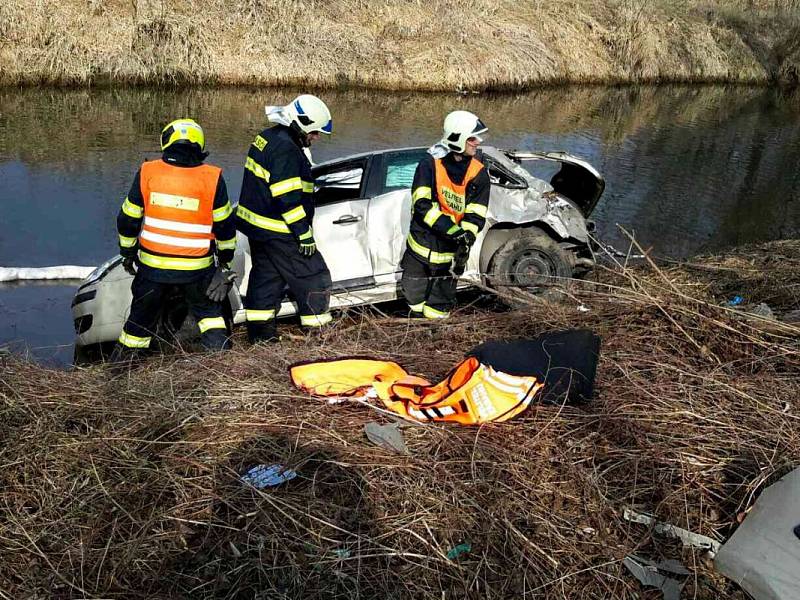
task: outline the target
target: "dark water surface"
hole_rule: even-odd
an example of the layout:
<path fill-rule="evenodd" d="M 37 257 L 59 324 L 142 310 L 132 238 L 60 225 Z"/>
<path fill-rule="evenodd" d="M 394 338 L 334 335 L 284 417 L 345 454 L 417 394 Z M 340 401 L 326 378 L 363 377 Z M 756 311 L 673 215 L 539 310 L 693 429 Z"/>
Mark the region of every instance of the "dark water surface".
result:
<path fill-rule="evenodd" d="M 615 224 L 623 225 L 659 255 L 681 258 L 742 243 L 799 236 L 800 224 L 800 94 L 771 89 L 717 86 L 631 88 L 561 88 L 503 97 L 335 92 L 322 93 L 334 115 L 334 137 L 314 147 L 316 162 L 369 149 L 429 144 L 437 139 L 444 114 L 459 107 L 478 113 L 490 128 L 486 143 L 508 148 L 567 151 L 590 160 L 606 178 L 607 191 L 593 215 L 601 238 L 621 248 L 628 245 Z M 177 117 L 192 116 L 205 128 L 211 161 L 223 167 L 232 198 L 238 198 L 244 156 L 251 139 L 265 125 L 264 104 L 284 104 L 296 94 L 281 90 L 76 90 L 30 89 L 0 91 L 0 266 L 97 265 L 116 252 L 115 216 L 141 160 L 158 157 L 158 135 L 164 124 Z M 27 346 L 42 360 L 63 363 L 71 357 L 70 287 L 25 285 L 0 287 L 0 345 Z"/>

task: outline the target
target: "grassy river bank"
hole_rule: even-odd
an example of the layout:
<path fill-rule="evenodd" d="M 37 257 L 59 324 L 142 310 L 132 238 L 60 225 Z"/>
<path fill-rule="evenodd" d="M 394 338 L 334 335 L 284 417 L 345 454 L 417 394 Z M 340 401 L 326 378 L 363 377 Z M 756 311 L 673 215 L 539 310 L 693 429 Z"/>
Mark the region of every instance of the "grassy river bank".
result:
<path fill-rule="evenodd" d="M 320 87 L 358 87 L 428 91 L 521 89 L 542 84 L 581 83 L 688 82 L 797 83 L 800 73 L 800 0 L 658 0 L 608 0 L 596 3 L 585 0 L 530 1 L 506 0 L 348 0 L 275 2 L 271 0 L 212 0 L 185 2 L 162 0 L 65 0 L 61 2 L 9 0 L 0 4 L 0 84 L 183 84 L 290 85 Z"/>
<path fill-rule="evenodd" d="M 785 240 L 682 263 L 601 268 L 594 280 L 577 283 L 562 304 L 534 298 L 526 309 L 499 313 L 466 306 L 449 322 L 421 323 L 355 311 L 343 316 L 329 332 L 310 342 L 296 331 L 279 344 L 250 348 L 238 337 L 236 350 L 224 355 L 179 354 L 154 359 L 120 376 L 100 366 L 68 372 L 48 369 L 10 357 L 0 358 L 0 590 L 8 598 L 597 598 L 643 598 L 640 586 L 620 563 L 626 555 L 680 559 L 689 570 L 686 598 L 745 600 L 742 592 L 715 572 L 706 556 L 623 519 L 624 508 L 633 507 L 691 531 L 725 540 L 762 490 L 799 463 L 800 328 L 791 315 L 800 307 L 800 242 Z M 333 406 L 298 393 L 290 385 L 286 366 L 298 360 L 356 354 L 390 358 L 433 379 L 443 375 L 470 347 L 487 338 L 527 336 L 562 327 L 588 327 L 603 336 L 595 400 L 585 407 L 534 407 L 516 421 L 483 427 L 407 426 L 402 429 L 410 454 L 393 454 L 368 443 L 363 425 L 388 418 L 355 401 Z M 237 478 L 255 464 L 291 465 L 299 477 L 278 487 L 254 490 Z M 762 301 L 772 307 L 775 319 L 747 312 Z M 744 296 L 743 309 L 726 306 L 733 295 Z"/>

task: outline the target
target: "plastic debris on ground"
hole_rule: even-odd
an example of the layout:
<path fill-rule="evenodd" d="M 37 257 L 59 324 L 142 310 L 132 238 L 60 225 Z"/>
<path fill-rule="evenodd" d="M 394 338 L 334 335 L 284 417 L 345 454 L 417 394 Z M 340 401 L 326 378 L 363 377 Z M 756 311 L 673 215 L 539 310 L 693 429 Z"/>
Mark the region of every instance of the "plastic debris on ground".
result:
<path fill-rule="evenodd" d="M 462 543 L 452 548 L 447 552 L 446 557 L 450 560 L 454 560 L 463 554 L 469 553 L 471 550 L 471 543 Z"/>
<path fill-rule="evenodd" d="M 378 423 L 370 422 L 365 425 L 364 431 L 369 441 L 378 446 L 400 454 L 408 454 L 409 452 L 404 440 L 403 435 L 396 424 L 379 425 Z"/>
<path fill-rule="evenodd" d="M 650 515 L 644 514 L 631 509 L 626 508 L 623 514 L 623 518 L 628 521 L 654 527 L 653 530 L 657 533 L 680 539 L 685 546 L 689 546 L 708 551 L 709 555 L 713 558 L 719 550 L 720 546 L 719 542 L 707 536 L 701 535 L 670 524 L 658 521 Z"/>
<path fill-rule="evenodd" d="M 741 296 L 737 295 L 727 302 L 727 305 L 732 306 L 736 306 L 741 304 L 744 302 L 744 298 Z"/>
<path fill-rule="evenodd" d="M 691 573 L 677 560 L 665 560 L 658 563 L 635 555 L 629 555 L 623 561 L 624 566 L 645 586 L 653 587 L 660 590 L 663 594 L 664 600 L 679 600 L 681 592 L 685 584 L 685 579 L 680 581 L 661 572 L 685 576 Z"/>
<path fill-rule="evenodd" d="M 252 486 L 257 489 L 262 489 L 268 487 L 273 487 L 295 478 L 297 473 L 283 465 L 277 464 L 271 465 L 259 465 L 254 467 L 249 470 L 241 477 L 241 481 Z"/>

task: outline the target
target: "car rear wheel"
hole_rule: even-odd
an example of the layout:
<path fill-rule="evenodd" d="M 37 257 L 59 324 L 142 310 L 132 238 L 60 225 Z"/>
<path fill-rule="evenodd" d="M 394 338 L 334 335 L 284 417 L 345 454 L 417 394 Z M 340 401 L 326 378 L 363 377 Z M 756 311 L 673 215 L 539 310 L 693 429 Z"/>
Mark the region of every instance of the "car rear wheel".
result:
<path fill-rule="evenodd" d="M 508 287 L 525 289 L 529 291 L 539 291 L 558 284 L 573 276 L 573 256 L 542 230 L 535 228 L 522 230 L 519 235 L 505 242 L 494 254 L 489 264 L 489 283 L 501 290 Z"/>

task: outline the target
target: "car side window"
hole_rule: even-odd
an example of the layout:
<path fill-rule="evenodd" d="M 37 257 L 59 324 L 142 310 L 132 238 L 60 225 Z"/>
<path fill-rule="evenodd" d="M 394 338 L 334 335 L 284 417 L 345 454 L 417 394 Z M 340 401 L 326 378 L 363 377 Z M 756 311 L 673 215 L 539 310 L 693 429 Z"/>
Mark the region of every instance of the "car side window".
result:
<path fill-rule="evenodd" d="M 384 155 L 382 179 L 381 194 L 403 189 L 410 189 L 412 185 L 415 171 L 418 164 L 427 153 L 423 150 L 414 150 L 416 151 L 388 153 Z"/>
<path fill-rule="evenodd" d="M 361 192 L 364 176 L 365 162 L 361 161 L 330 166 L 326 166 L 323 170 L 314 172 L 314 205 L 320 205 L 361 198 Z"/>

